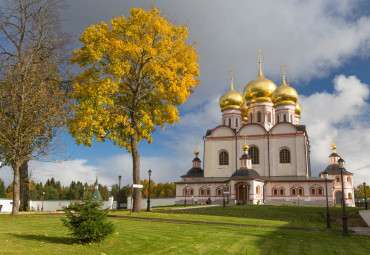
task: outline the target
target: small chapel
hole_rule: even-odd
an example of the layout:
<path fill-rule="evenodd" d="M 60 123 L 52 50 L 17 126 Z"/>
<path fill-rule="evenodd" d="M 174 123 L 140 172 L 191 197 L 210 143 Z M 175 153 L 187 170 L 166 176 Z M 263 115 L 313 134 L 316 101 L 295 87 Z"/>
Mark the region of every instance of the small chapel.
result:
<path fill-rule="evenodd" d="M 282 84 L 278 88 L 274 82 L 264 77 L 261 64 L 261 54 L 259 54 L 259 69 L 257 77 L 246 85 L 242 94 L 234 90 L 232 72 L 230 90 L 222 95 L 219 100 L 220 109 L 222 114 L 220 126 L 208 130 L 203 138 L 204 144 L 203 167 L 197 148 L 194 152 L 195 156 L 191 169 L 181 176 L 181 181 L 176 182 L 176 204 L 188 204 L 221 203 L 225 201 L 230 204 L 310 205 L 315 206 L 326 206 L 326 194 L 330 205 L 341 204 L 342 196 L 347 206 L 354 206 L 353 174 L 343 169 L 343 180 L 341 176 L 341 170 L 338 164 L 340 157 L 336 152 L 336 147 L 333 142 L 328 167 L 316 177 L 311 175 L 310 152 L 310 143 L 305 125 L 300 125 L 301 107 L 298 101 L 298 93 L 286 80 L 284 71 L 285 65 L 282 65 Z"/>

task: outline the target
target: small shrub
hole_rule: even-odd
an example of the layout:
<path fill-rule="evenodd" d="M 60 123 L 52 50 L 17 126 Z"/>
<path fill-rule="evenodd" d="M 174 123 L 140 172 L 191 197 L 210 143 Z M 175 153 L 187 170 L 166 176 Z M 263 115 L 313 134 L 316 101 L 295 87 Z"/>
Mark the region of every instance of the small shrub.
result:
<path fill-rule="evenodd" d="M 69 229 L 71 235 L 77 238 L 80 242 L 84 243 L 97 242 L 101 242 L 114 232 L 114 225 L 108 221 L 107 214 L 108 214 L 107 210 L 101 210 L 102 203 L 97 201 L 87 201 L 83 204 L 79 204 L 71 205 L 69 208 L 63 209 L 67 216 L 62 218 L 63 225 Z"/>

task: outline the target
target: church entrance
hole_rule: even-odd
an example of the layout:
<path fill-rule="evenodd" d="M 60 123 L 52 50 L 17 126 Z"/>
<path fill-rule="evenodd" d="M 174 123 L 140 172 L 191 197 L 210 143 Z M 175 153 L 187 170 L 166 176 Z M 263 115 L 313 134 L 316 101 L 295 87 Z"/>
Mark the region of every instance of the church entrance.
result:
<path fill-rule="evenodd" d="M 237 192 L 236 197 L 238 201 L 238 203 L 247 204 L 248 198 L 248 184 L 244 183 L 240 183 L 237 185 L 236 194 Z"/>
<path fill-rule="evenodd" d="M 342 202 L 342 191 L 338 191 L 336 192 L 335 193 L 335 203 L 336 205 L 340 205 Z"/>

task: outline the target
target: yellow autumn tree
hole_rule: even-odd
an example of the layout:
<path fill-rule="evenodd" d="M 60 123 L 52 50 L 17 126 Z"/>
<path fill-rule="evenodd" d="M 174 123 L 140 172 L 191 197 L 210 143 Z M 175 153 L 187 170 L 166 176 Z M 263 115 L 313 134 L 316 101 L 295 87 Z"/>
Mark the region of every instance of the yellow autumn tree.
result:
<path fill-rule="evenodd" d="M 133 164 L 133 183 L 140 183 L 140 158 L 138 148 L 138 143 L 145 138 L 150 144 L 152 140 L 151 135 L 159 125 L 163 129 L 165 123 L 173 125 L 175 121 L 179 121 L 178 111 L 176 107 L 185 102 L 199 82 L 195 77 L 199 76 L 196 49 L 187 42 L 188 31 L 186 26 L 172 25 L 162 13 L 153 7 L 150 11 L 132 7 L 129 18 L 121 17 L 112 19 L 109 24 L 102 22 L 98 25 L 92 25 L 83 32 L 80 41 L 84 44 L 82 48 L 75 51 L 71 59 L 83 69 L 82 73 L 75 78 L 73 98 L 76 102 L 73 115 L 70 122 L 70 133 L 75 138 L 77 143 L 91 146 L 94 138 L 100 142 L 110 139 L 121 147 L 125 147 L 132 154 Z M 133 208 L 134 212 L 140 212 L 141 192 L 135 189 L 133 196 L 134 202 Z"/>

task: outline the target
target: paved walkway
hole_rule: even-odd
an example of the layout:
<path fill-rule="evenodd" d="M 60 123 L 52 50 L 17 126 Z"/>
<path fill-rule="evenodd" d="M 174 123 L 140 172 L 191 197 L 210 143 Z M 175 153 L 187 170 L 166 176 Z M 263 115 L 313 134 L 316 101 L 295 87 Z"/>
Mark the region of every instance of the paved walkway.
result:
<path fill-rule="evenodd" d="M 353 227 L 349 229 L 352 229 L 357 234 L 363 235 L 367 235 L 370 236 L 370 210 L 361 210 L 363 211 L 359 211 L 360 216 L 362 217 L 369 227 Z"/>

